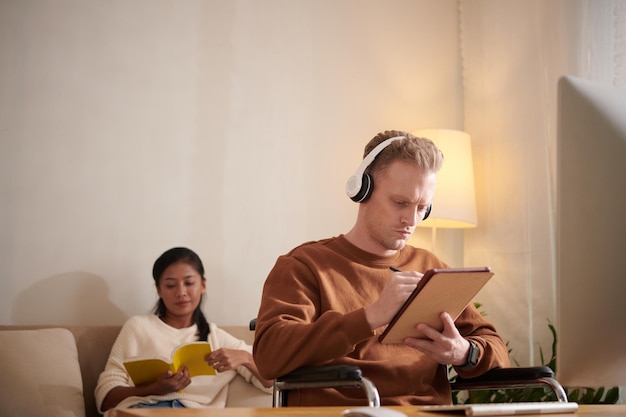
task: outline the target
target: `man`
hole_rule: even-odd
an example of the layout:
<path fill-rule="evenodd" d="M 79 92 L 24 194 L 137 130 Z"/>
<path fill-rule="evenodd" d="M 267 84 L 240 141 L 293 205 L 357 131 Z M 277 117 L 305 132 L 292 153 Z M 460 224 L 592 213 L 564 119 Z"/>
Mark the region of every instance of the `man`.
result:
<path fill-rule="evenodd" d="M 415 137 L 405 132 L 387 131 L 376 136 L 366 145 L 364 161 L 346 186 L 347 194 L 359 204 L 356 223 L 350 231 L 343 235 L 299 246 L 277 260 L 265 283 L 255 332 L 254 357 L 261 374 L 268 379 L 279 377 L 300 367 L 344 364 L 357 365 L 378 388 L 382 405 L 443 404 L 452 402 L 446 366 L 452 364 L 461 376 L 469 377 L 477 376 L 492 368 L 510 366 L 506 345 L 489 322 L 485 321 L 473 306 L 468 307 L 454 323 L 448 313 L 442 313 L 443 332 L 417 322 L 418 329 L 429 339 L 406 338 L 403 344 L 380 344 L 378 337 L 413 290 L 426 270 L 447 267 L 433 253 L 406 245 L 416 226 L 429 213 L 436 186 L 436 173 L 443 163 L 443 155 L 430 140 Z M 291 391 L 288 405 L 355 405 L 365 403 L 362 390 L 335 388 Z"/>

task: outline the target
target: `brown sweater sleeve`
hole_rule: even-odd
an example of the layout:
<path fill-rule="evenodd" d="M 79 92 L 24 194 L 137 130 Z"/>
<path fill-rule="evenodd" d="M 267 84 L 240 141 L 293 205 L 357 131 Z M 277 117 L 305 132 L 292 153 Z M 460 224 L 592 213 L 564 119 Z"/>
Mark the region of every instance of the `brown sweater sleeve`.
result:
<path fill-rule="evenodd" d="M 335 310 L 327 310 L 320 314 L 320 306 L 327 301 L 311 273 L 305 266 L 293 258 L 281 257 L 268 277 L 265 284 L 257 322 L 254 345 L 254 357 L 260 372 L 266 379 L 272 379 L 290 372 L 302 366 L 323 365 L 354 350 L 356 344 L 373 335 L 365 316 L 364 308 L 360 306 L 352 311 L 343 312 Z M 335 288 L 336 293 L 341 293 L 343 288 Z M 353 291 L 350 287 L 345 291 Z"/>

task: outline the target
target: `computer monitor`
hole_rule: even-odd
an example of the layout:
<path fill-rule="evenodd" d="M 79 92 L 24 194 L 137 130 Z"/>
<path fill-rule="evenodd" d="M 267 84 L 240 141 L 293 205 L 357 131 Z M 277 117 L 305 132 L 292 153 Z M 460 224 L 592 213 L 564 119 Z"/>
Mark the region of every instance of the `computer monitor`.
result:
<path fill-rule="evenodd" d="M 597 387 L 606 386 L 626 386 L 626 89 L 604 85 L 574 77 L 562 77 L 558 84 L 557 191 L 557 315 L 557 379 L 565 386 Z"/>

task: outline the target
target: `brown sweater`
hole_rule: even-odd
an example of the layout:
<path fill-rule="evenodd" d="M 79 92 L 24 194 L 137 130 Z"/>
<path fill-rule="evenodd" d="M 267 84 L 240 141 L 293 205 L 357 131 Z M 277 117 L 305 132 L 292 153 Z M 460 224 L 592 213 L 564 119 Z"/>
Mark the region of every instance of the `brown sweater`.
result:
<path fill-rule="evenodd" d="M 272 379 L 286 374 L 300 367 L 339 364 L 357 365 L 379 390 L 382 405 L 442 404 L 451 403 L 451 394 L 445 366 L 437 363 L 417 350 L 401 344 L 391 345 L 379 343 L 377 336 L 384 328 L 371 332 L 363 309 L 376 301 L 390 273 L 389 267 L 423 272 L 432 268 L 447 267 L 430 252 L 408 246 L 391 257 L 380 257 L 361 250 L 348 242 L 343 236 L 306 243 L 279 258 L 265 282 L 254 341 L 254 358 L 261 373 L 265 378 Z M 484 319 L 474 307 L 470 305 L 455 322 L 461 334 L 475 341 L 481 350 L 478 365 L 470 370 L 458 370 L 465 377 L 477 376 L 494 367 L 510 366 L 507 347 L 492 325 Z M 292 391 L 289 395 L 289 405 L 311 406 L 364 404 L 364 393 L 359 389 L 343 388 Z"/>

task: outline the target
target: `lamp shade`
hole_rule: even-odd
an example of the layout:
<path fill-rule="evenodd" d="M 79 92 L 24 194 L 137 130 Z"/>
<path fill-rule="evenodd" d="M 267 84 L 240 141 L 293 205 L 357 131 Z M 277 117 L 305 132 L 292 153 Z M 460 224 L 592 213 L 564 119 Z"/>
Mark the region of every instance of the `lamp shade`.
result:
<path fill-rule="evenodd" d="M 444 158 L 443 166 L 437 175 L 437 186 L 433 202 L 433 207 L 429 218 L 420 223 L 419 226 L 441 228 L 472 228 L 477 226 L 477 216 L 472 156 L 471 141 L 470 135 L 461 131 L 445 129 L 419 129 L 412 132 L 415 136 L 427 138 L 433 141 L 438 148 L 443 152 Z"/>

